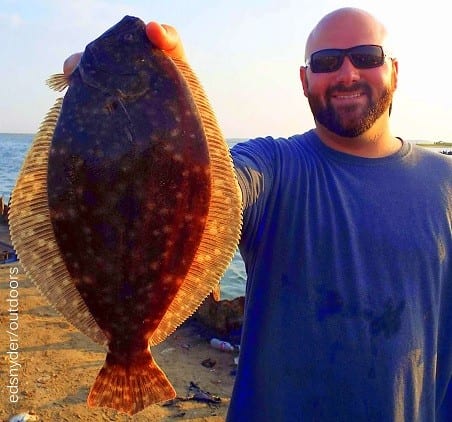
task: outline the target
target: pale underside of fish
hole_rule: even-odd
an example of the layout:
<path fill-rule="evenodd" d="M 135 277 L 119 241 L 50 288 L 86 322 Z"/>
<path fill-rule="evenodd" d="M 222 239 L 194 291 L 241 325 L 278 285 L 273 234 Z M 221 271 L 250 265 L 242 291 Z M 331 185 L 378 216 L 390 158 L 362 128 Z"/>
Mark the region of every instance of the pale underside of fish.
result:
<path fill-rule="evenodd" d="M 73 325 L 96 342 L 108 347 L 106 361 L 91 389 L 88 399 L 88 406 L 111 407 L 131 415 L 151 404 L 174 398 L 175 391 L 165 375 L 152 358 L 149 347 L 162 341 L 187 319 L 210 293 L 215 290 L 237 247 L 241 228 L 241 197 L 228 148 L 206 96 L 197 78 L 187 63 L 169 58 L 148 43 L 143 23 L 137 18 L 126 17 L 85 49 L 80 65 L 68 79 L 58 74 L 49 79 L 49 85 L 59 91 L 70 85 L 64 99 L 59 99 L 46 116 L 26 157 L 13 191 L 9 216 L 11 237 L 25 271 L 48 301 Z M 115 42 L 130 43 L 129 49 Z"/>

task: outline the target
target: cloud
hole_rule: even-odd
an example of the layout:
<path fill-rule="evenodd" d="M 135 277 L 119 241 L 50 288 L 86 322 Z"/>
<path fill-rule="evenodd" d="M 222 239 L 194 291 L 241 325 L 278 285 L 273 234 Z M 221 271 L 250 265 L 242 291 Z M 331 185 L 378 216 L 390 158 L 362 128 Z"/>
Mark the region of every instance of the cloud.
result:
<path fill-rule="evenodd" d="M 22 26 L 24 23 L 24 21 L 20 15 L 16 13 L 0 13 L 0 23 L 2 26 L 4 25 L 8 26 L 12 28 L 16 28 Z"/>

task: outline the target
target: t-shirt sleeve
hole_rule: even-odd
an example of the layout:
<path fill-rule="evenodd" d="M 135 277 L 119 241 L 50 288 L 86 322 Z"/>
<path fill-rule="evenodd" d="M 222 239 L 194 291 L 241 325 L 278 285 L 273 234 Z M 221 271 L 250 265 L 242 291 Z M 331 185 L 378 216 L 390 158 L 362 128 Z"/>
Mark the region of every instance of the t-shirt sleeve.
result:
<path fill-rule="evenodd" d="M 254 231 L 259 229 L 258 221 L 261 221 L 262 215 L 265 211 L 269 193 L 274 179 L 274 164 L 275 146 L 276 142 L 271 138 L 260 138 L 235 145 L 232 149 L 231 152 L 238 181 L 242 194 L 243 214 L 242 247 L 244 242 L 251 240 L 255 235 Z"/>
<path fill-rule="evenodd" d="M 244 210 L 257 202 L 268 188 L 272 180 L 272 158 L 273 154 L 271 146 L 274 141 L 270 138 L 259 138 L 235 145 L 231 150 L 233 160 L 236 173 L 241 190 Z"/>

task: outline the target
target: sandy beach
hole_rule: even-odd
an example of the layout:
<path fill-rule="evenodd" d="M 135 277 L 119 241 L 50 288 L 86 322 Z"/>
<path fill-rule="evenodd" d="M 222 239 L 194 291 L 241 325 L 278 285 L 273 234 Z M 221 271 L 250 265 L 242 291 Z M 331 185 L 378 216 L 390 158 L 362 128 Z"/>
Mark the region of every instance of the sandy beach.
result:
<path fill-rule="evenodd" d="M 86 399 L 90 388 L 105 359 L 105 350 L 74 328 L 48 304 L 24 273 L 19 262 L 0 265 L 0 330 L 1 346 L 0 369 L 0 421 L 7 421 L 14 415 L 24 412 L 34 415 L 36 421 L 166 421 L 224 421 L 234 381 L 235 362 L 236 353 L 223 352 L 211 347 L 209 343 L 210 337 L 219 335 L 194 318 L 188 320 L 163 342 L 152 349 L 152 354 L 177 391 L 177 398 L 170 402 L 151 406 L 131 417 L 109 409 L 87 408 Z M 7 242 L 9 238 L 6 224 L 0 224 L 0 240 Z M 16 383 L 18 393 L 14 395 Z"/>

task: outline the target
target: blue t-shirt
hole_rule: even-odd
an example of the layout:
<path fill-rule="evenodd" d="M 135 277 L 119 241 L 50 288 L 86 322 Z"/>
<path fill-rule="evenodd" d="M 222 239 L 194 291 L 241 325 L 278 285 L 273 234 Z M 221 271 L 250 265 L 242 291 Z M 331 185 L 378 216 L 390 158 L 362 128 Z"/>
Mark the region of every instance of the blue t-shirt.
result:
<path fill-rule="evenodd" d="M 239 366 L 227 420 L 249 422 L 336 421 L 429 421 L 442 420 L 437 413 L 445 398 L 452 374 L 452 160 L 444 155 L 428 151 L 405 142 L 397 153 L 383 158 L 361 158 L 336 151 L 323 144 L 313 130 L 287 139 L 260 138 L 235 146 L 232 153 L 244 201 L 244 223 L 240 248 L 247 270 L 246 304 Z M 452 402 L 450 387 L 447 399 Z"/>

